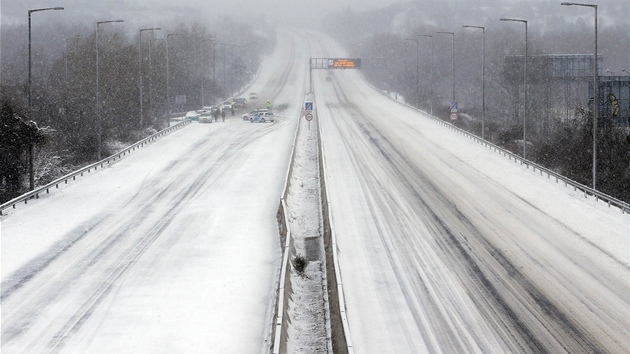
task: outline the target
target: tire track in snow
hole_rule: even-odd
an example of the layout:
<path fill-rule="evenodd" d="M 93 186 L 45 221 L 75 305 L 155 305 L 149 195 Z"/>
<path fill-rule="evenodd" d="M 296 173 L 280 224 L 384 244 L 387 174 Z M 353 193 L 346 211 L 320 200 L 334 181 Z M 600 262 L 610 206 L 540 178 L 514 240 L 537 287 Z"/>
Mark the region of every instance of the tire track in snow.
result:
<path fill-rule="evenodd" d="M 50 335 L 46 348 L 58 351 L 67 339 L 86 321 L 120 278 L 151 245 L 177 215 L 197 193 L 227 172 L 231 161 L 237 157 L 245 146 L 277 129 L 273 124 L 261 129 L 241 132 L 227 151 L 218 149 L 220 156 L 212 153 L 215 142 L 206 135 L 194 143 L 182 154 L 187 157 L 192 151 L 206 147 L 211 156 L 202 155 L 191 161 L 180 159 L 168 166 L 156 178 L 145 181 L 143 188 L 126 202 L 121 209 L 100 217 L 93 227 L 55 254 L 41 267 L 32 270 L 21 278 L 11 290 L 5 294 L 2 327 L 3 347 L 16 345 L 16 341 L 26 340 L 25 347 L 35 351 L 41 350 L 41 338 Z M 70 292 L 77 294 L 70 308 L 63 311 L 63 318 L 56 318 L 46 325 L 37 323 L 41 314 Z M 178 171 L 194 171 L 199 175 L 188 184 L 181 184 Z M 165 200 L 172 204 L 165 215 L 158 214 L 160 209 L 153 210 L 151 206 Z M 25 333 L 37 326 L 38 333 L 33 339 Z M 49 268 L 59 267 L 61 262 L 64 271 L 50 274 Z M 136 240 L 128 241 L 135 235 L 141 236 Z M 168 175 L 168 181 L 159 181 Z"/>
<path fill-rule="evenodd" d="M 477 299 L 490 298 L 489 305 L 500 319 L 493 326 L 507 325 L 511 330 L 511 334 L 503 333 L 501 329 L 497 329 L 497 334 L 502 336 L 506 343 L 512 342 L 513 350 L 521 350 L 525 352 L 546 352 L 555 345 L 548 346 L 547 340 L 539 338 L 528 324 L 531 320 L 523 319 L 517 315 L 520 305 L 513 299 L 508 301 L 497 288 L 505 285 L 501 275 L 490 270 L 494 267 L 499 267 L 512 277 L 509 281 L 515 283 L 530 296 L 530 303 L 536 304 L 544 318 L 539 321 L 548 323 L 546 327 L 557 327 L 549 330 L 562 332 L 560 348 L 570 351 L 600 352 L 602 347 L 585 333 L 568 318 L 530 282 L 495 248 L 485 240 L 483 236 L 450 201 L 441 196 L 439 189 L 430 182 L 429 178 L 416 168 L 410 173 L 408 166 L 413 166 L 387 139 L 378 134 L 360 108 L 352 105 L 336 85 L 336 95 L 341 98 L 345 109 L 353 119 L 332 120 L 339 131 L 347 132 L 347 136 L 365 136 L 367 140 L 361 145 L 354 139 L 343 139 L 348 151 L 358 152 L 354 156 L 361 156 L 361 151 L 373 151 L 381 156 L 386 163 L 388 169 L 395 171 L 393 175 L 405 176 L 399 180 L 405 185 L 404 189 L 412 194 L 411 202 L 424 211 L 426 222 L 430 222 L 439 234 L 447 237 L 441 243 L 441 248 L 450 259 L 461 267 L 465 274 L 474 276 L 476 290 L 481 294 Z M 381 184 L 377 178 L 369 178 L 365 173 L 359 175 L 365 188 L 369 190 L 370 204 L 373 213 L 382 212 L 383 206 L 392 201 L 387 196 L 376 199 L 388 187 Z M 431 351 L 436 352 L 444 349 L 470 351 L 472 347 L 467 347 L 465 343 L 453 343 L 450 338 L 457 337 L 457 329 L 454 324 L 435 332 L 443 332 L 441 336 L 448 344 L 444 342 L 433 344 Z M 433 310 L 426 310 L 433 312 L 437 321 L 432 321 L 431 327 L 439 326 L 445 318 L 446 310 L 430 299 L 425 299 Z M 409 248 L 403 246 L 388 252 L 401 252 L 410 264 L 422 264 L 417 254 L 410 253 Z M 391 244 L 383 234 L 396 235 L 395 231 L 385 232 L 388 226 L 376 225 L 382 244 Z M 471 246 L 473 240 L 479 243 L 476 247 L 481 249 L 487 256 L 484 262 Z M 370 162 L 352 158 L 356 170 L 360 170 Z M 415 311 L 414 300 L 404 292 L 410 308 Z M 425 291 L 428 285 L 422 276 L 418 286 Z M 417 324 L 423 328 L 420 314 L 414 314 Z M 342 126 L 342 122 L 348 125 L 353 124 L 357 126 L 351 129 Z M 458 220 L 459 225 L 453 230 L 452 220 Z M 483 265 L 489 259 L 493 259 L 494 265 Z M 430 201 L 425 201 L 423 195 L 432 195 Z M 445 213 L 452 215 L 445 220 L 441 215 Z M 404 289 L 406 282 L 399 279 L 399 283 Z M 410 291 L 419 296 L 423 291 Z M 395 271 L 400 265 L 392 264 Z M 437 202 L 439 212 L 434 211 Z M 397 276 L 405 278 L 399 271 Z"/>

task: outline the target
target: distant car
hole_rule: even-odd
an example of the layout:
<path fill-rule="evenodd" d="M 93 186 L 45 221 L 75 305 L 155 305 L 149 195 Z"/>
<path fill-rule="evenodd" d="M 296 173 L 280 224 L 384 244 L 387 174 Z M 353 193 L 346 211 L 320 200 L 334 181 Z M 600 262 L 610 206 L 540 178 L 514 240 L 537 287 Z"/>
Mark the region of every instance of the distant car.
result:
<path fill-rule="evenodd" d="M 211 123 L 213 119 L 212 114 L 210 111 L 211 110 L 209 110 L 201 113 L 198 119 L 199 123 Z"/>
<path fill-rule="evenodd" d="M 195 111 L 190 111 L 186 113 L 185 118 L 188 119 L 195 121 L 197 121 L 199 118 L 200 114 Z"/>
<path fill-rule="evenodd" d="M 265 109 L 255 109 L 257 110 L 253 110 L 248 113 L 243 115 L 242 118 L 244 120 L 248 120 L 254 116 L 255 115 L 262 112 L 266 112 L 269 110 Z"/>
<path fill-rule="evenodd" d="M 258 94 L 255 92 L 251 92 L 249 95 L 249 99 L 258 99 Z"/>
<path fill-rule="evenodd" d="M 234 104 L 235 108 L 243 108 L 247 107 L 247 99 L 240 97 L 234 99 Z"/>
<path fill-rule="evenodd" d="M 262 112 L 256 113 L 253 117 L 249 118 L 251 123 L 258 122 L 264 123 L 267 122 L 273 122 L 275 121 L 275 117 L 273 113 L 273 112 L 268 111 L 266 112 Z"/>
<path fill-rule="evenodd" d="M 228 102 L 224 102 L 221 107 L 221 110 L 226 111 L 230 111 L 234 108 L 233 107 L 232 103 Z"/>

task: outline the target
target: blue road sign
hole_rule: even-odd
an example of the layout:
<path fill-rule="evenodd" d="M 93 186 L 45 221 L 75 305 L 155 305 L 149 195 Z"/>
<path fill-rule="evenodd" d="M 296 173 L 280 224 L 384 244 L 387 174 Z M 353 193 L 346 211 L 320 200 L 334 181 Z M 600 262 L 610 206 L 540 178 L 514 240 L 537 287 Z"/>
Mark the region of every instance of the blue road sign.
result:
<path fill-rule="evenodd" d="M 313 109 L 313 102 L 307 102 L 309 101 L 305 102 L 305 110 L 307 110 L 312 111 Z"/>

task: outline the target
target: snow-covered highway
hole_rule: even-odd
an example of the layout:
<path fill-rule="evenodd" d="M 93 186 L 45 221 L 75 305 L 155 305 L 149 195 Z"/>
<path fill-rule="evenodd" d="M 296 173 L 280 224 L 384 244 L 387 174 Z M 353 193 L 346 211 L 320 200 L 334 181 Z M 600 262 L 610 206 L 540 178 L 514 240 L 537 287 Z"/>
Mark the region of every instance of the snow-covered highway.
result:
<path fill-rule="evenodd" d="M 307 54 L 294 37 L 285 33 L 279 37 L 279 44 L 275 54 L 267 59 L 257 81 L 249 90 L 259 92 L 261 106 L 268 99 L 282 107 L 274 124 L 252 124 L 237 117 L 229 117 L 225 123 L 191 124 L 134 153 L 106 169 L 79 179 L 28 205 L 22 205 L 2 218 L 2 353 L 65 352 L 71 353 L 154 352 L 190 353 L 249 353 L 262 351 L 270 331 L 281 252 L 275 216 L 285 177 L 297 117 L 305 88 Z"/>
<path fill-rule="evenodd" d="M 356 353 L 569 353 L 600 352 L 625 353 L 630 347 L 629 249 L 630 223 L 629 216 L 550 180 L 470 140 L 402 105 L 393 102 L 368 86 L 355 70 L 334 71 L 333 81 L 324 81 L 325 73 L 316 76 L 315 89 L 321 122 L 328 190 L 337 237 L 351 335 Z M 327 45 L 328 51 L 339 55 L 339 50 Z"/>
<path fill-rule="evenodd" d="M 335 228 L 350 331 L 355 353 L 536 353 L 627 352 L 630 344 L 630 216 L 564 187 L 448 129 L 416 111 L 384 97 L 365 83 L 356 70 L 338 70 L 325 82 L 326 72 L 313 71 L 317 113 L 324 147 L 328 196 Z M 277 277 L 281 259 L 276 216 L 301 105 L 308 86 L 308 57 L 344 57 L 344 50 L 327 37 L 310 32 L 279 31 L 277 50 L 268 58 L 251 90 L 280 107 L 275 124 L 252 124 L 230 116 L 225 123 L 192 124 L 161 139 L 97 173 L 87 176 L 1 217 L 2 353 L 60 352 L 75 353 L 251 353 L 268 352 Z"/>

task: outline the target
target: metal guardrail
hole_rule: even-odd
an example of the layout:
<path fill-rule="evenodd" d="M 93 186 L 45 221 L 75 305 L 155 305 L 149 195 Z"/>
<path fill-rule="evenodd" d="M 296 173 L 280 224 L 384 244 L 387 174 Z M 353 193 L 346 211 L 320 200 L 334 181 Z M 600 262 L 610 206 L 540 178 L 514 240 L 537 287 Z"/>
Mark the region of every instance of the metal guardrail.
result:
<path fill-rule="evenodd" d="M 176 124 L 152 135 L 102 160 L 84 167 L 76 171 L 55 180 L 43 186 L 33 190 L 0 205 L 0 215 L 3 215 L 3 211 L 10 208 L 15 208 L 17 204 L 22 203 L 27 204 L 30 199 L 38 199 L 40 194 L 45 192 L 48 194 L 52 188 L 57 189 L 61 183 L 67 184 L 69 180 L 76 180 L 76 177 L 95 171 L 99 168 L 103 168 L 105 164 L 109 164 L 121 158 L 127 154 L 147 144 L 152 141 L 184 126 L 191 123 L 190 119 Z"/>
<path fill-rule="evenodd" d="M 453 125 L 435 117 L 430 118 L 449 128 L 503 155 L 516 162 L 520 162 L 521 165 L 525 165 L 529 170 L 530 166 L 534 172 L 539 171 L 542 177 L 545 173 L 549 179 L 555 178 L 556 183 L 564 182 L 565 186 L 572 186 L 574 190 L 583 193 L 586 199 L 589 195 L 598 201 L 600 200 L 607 203 L 609 207 L 613 206 L 618 208 L 623 213 L 630 213 L 630 204 L 606 194 L 572 180 L 556 172 L 519 156 L 509 151 L 482 139 L 481 138 Z"/>
<path fill-rule="evenodd" d="M 572 180 L 554 171 L 539 165 L 533 162 L 523 158 L 509 151 L 480 138 L 477 136 L 460 128 L 456 127 L 452 124 L 433 116 L 426 112 L 402 102 L 393 99 L 371 84 L 368 80 L 364 78 L 365 82 L 380 93 L 391 100 L 407 107 L 423 113 L 431 119 L 477 142 L 506 156 L 510 159 L 514 159 L 515 162 L 519 162 L 528 168 L 532 167 L 533 171 L 539 170 L 541 175 L 547 174 L 548 178 L 555 178 L 557 183 L 564 182 L 566 186 L 572 186 L 575 191 L 581 191 L 585 198 L 592 195 L 598 201 L 602 201 L 607 203 L 609 207 L 613 206 L 618 208 L 623 214 L 630 213 L 630 204 Z"/>

